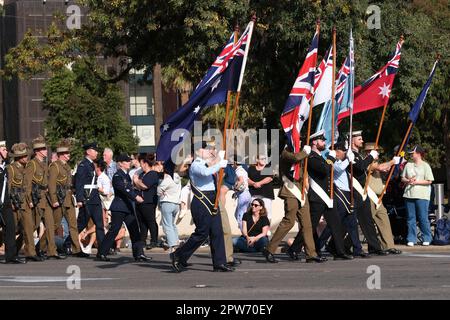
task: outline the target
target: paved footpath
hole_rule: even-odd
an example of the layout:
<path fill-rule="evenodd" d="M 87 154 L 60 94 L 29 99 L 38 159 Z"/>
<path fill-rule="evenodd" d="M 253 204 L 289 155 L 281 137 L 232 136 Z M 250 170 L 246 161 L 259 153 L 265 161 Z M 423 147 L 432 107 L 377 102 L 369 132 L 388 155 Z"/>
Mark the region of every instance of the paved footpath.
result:
<path fill-rule="evenodd" d="M 128 250 L 116 256 L 112 256 L 112 262 L 99 262 L 92 259 L 71 258 L 61 261 L 30 262 L 25 265 L 12 265 L 0 264 L 0 299 L 152 299 L 241 299 L 245 300 L 300 299 L 450 299 L 450 247 L 418 247 L 410 248 L 398 246 L 405 252 L 401 255 L 380 257 L 374 256 L 368 259 L 356 259 L 352 261 L 329 261 L 323 264 L 309 264 L 289 261 L 285 254 L 278 252 L 279 264 L 268 264 L 260 254 L 253 255 L 240 253 L 235 255 L 244 262 L 232 273 L 213 273 L 208 250 L 200 249 L 189 262 L 194 264 L 185 272 L 178 274 L 172 272 L 168 254 L 159 249 L 145 252 L 154 258 L 151 263 L 135 263 Z M 78 273 L 81 277 L 81 282 L 75 281 Z"/>

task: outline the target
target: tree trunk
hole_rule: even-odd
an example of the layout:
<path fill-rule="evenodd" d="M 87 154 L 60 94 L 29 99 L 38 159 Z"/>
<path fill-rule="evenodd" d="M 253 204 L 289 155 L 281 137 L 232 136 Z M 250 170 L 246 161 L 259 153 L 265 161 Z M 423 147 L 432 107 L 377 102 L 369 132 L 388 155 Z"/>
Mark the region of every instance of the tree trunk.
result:
<path fill-rule="evenodd" d="M 444 114 L 443 128 L 444 138 L 444 142 L 446 153 L 446 167 L 447 187 L 447 198 L 450 205 L 450 132 L 449 128 L 450 122 L 450 110 L 446 110 Z"/>

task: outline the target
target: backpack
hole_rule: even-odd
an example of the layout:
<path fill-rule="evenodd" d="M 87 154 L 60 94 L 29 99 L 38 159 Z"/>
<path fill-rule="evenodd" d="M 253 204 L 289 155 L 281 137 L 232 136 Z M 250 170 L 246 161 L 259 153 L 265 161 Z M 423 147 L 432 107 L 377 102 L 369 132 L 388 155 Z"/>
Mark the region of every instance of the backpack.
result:
<path fill-rule="evenodd" d="M 433 242 L 434 245 L 449 245 L 450 243 L 450 220 L 446 217 L 437 220 Z"/>

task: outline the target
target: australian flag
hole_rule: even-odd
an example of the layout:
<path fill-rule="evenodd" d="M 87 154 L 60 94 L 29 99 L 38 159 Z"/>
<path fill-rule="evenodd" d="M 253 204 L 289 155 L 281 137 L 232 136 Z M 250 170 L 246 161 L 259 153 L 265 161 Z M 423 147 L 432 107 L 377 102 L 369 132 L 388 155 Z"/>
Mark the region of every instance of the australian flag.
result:
<path fill-rule="evenodd" d="M 185 137 L 184 133 L 174 132 L 178 129 L 183 129 L 189 132 L 192 130 L 194 122 L 199 116 L 204 108 L 217 104 L 226 103 L 227 95 L 227 91 L 236 91 L 238 85 L 243 59 L 251 30 L 250 26 L 251 22 L 247 27 L 237 42 L 234 44 L 234 32 L 231 36 L 221 52 L 191 95 L 189 100 L 179 109 L 168 117 L 166 122 L 162 124 L 160 130 L 161 134 L 156 153 L 158 160 L 165 161 L 172 159 L 172 155 L 178 152 Z"/>
<path fill-rule="evenodd" d="M 303 65 L 300 70 L 292 88 L 280 119 L 283 128 L 288 140 L 295 152 L 300 152 L 300 132 L 304 122 L 308 119 L 309 113 L 309 103 L 314 93 L 314 81 L 315 77 L 318 51 L 319 33 L 319 27 L 318 25 Z M 296 165 L 294 169 L 294 178 L 299 180 L 300 166 Z"/>

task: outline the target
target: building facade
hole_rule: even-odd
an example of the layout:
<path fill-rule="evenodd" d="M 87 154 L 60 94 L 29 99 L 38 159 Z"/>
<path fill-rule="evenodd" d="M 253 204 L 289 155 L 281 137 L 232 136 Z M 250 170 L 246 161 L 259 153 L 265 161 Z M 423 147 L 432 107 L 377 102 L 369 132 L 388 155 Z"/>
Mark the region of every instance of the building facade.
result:
<path fill-rule="evenodd" d="M 151 74 L 145 80 L 143 70 L 131 70 L 127 81 L 119 83 L 123 91 L 125 98 L 124 116 L 133 127 L 135 135 L 139 137 L 139 152 L 154 152 L 159 138 L 159 128 L 166 116 L 178 108 L 179 102 L 176 92 L 167 90 L 162 86 L 160 66 L 156 66 Z M 29 142 L 39 134 L 45 135 L 44 124 L 46 113 L 42 108 L 42 92 L 43 84 L 47 79 L 46 75 L 37 75 L 27 81 L 23 81 L 15 77 L 11 80 L 0 79 L 0 140 L 7 140 L 9 145 L 19 141 Z M 0 42 L 1 64 L 4 65 L 4 58 L 9 49 L 19 44 L 29 29 L 36 38 L 42 38 L 44 33 L 52 22 L 55 13 L 67 14 L 68 18 L 73 14 L 70 7 L 75 1 L 53 0 L 4 0 L 3 9 L 3 15 L 0 22 Z M 115 60 L 99 58 L 100 62 L 107 68 L 114 65 Z M 86 19 L 87 9 L 80 8 L 80 18 L 81 24 Z"/>

